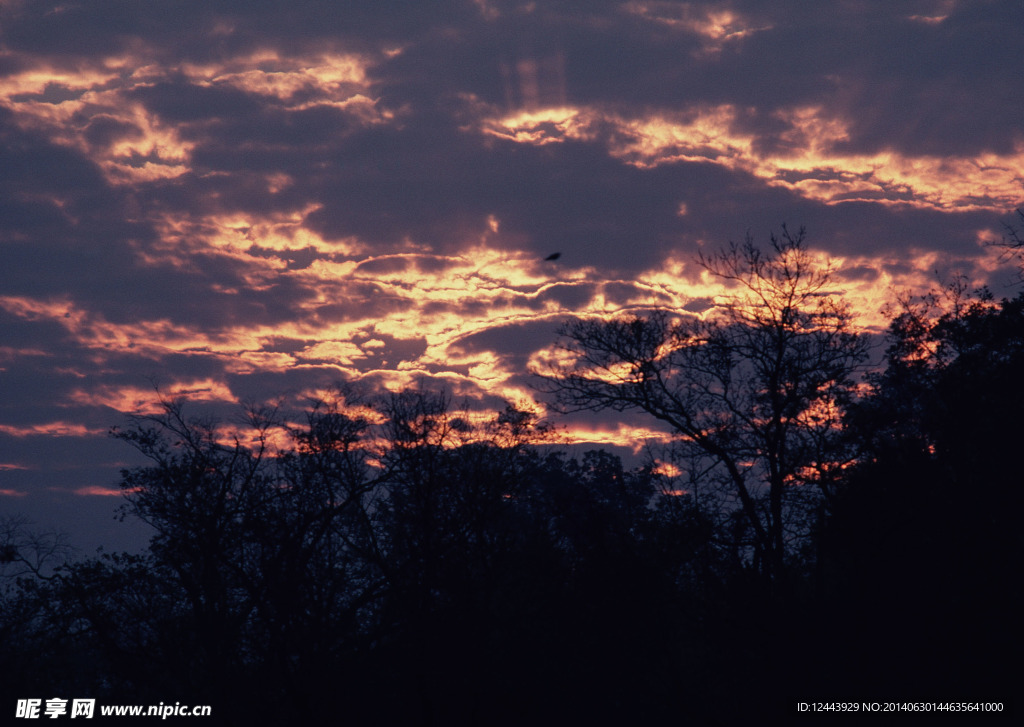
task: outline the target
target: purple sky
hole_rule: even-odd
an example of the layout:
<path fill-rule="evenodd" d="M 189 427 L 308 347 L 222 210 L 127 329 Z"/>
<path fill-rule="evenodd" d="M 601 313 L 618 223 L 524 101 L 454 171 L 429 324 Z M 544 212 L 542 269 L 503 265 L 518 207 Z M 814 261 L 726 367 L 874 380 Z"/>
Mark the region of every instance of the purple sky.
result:
<path fill-rule="evenodd" d="M 878 311 L 899 290 L 916 290 L 956 273 L 1010 296 L 1015 272 L 991 246 L 1024 198 L 1024 63 L 1020 51 L 1024 6 L 1019 0 L 643 2 L 500 2 L 107 1 L 43 2 L 11 0 L 0 5 L 0 512 L 27 514 L 41 527 L 63 527 L 84 548 L 128 543 L 139 532 L 113 522 L 118 467 L 138 460 L 106 431 L 155 402 L 154 381 L 169 395 L 187 393 L 213 411 L 242 400 L 303 400 L 343 379 L 394 389 L 427 378 L 485 406 L 536 399 L 527 367 L 546 359 L 564 317 L 666 307 L 701 312 L 721 292 L 693 261 L 698 251 L 804 224 L 813 249 L 842 263 L 837 283 L 869 330 L 885 325 Z M 636 421 L 573 420 L 571 436 L 604 445 L 643 440 Z"/>

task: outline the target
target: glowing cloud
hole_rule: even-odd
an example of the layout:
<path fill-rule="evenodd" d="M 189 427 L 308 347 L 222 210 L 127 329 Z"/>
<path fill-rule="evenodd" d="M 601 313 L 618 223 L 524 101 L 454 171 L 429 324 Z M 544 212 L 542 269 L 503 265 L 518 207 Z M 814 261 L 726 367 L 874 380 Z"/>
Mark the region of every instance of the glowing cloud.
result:
<path fill-rule="evenodd" d="M 278 52 L 269 50 L 255 54 L 232 59 L 224 66 L 199 66 L 185 63 L 183 70 L 190 79 L 205 84 L 224 84 L 248 92 L 274 97 L 281 101 L 288 101 L 301 92 L 313 92 L 329 98 L 341 94 L 356 95 L 350 93 L 353 87 L 366 87 L 368 60 L 356 55 L 324 55 L 316 57 L 282 57 Z"/>
<path fill-rule="evenodd" d="M 561 107 L 486 119 L 480 131 L 519 143 L 542 145 L 569 140 L 593 140 L 600 137 L 599 128 L 614 128 L 614 135 L 603 134 L 610 155 L 642 169 L 683 162 L 711 163 L 746 172 L 766 180 L 769 185 L 788 188 L 806 198 L 830 204 L 858 201 L 944 210 L 1001 212 L 1020 203 L 1024 190 L 1020 169 L 1024 167 L 1024 140 L 1010 154 L 987 153 L 971 158 L 912 156 L 893 150 L 870 154 L 853 154 L 842 151 L 842 144 L 850 139 L 848 125 L 843 119 L 828 115 L 822 107 L 795 108 L 775 115 L 788 129 L 781 137 L 786 152 L 759 151 L 755 134 L 739 130 L 737 108 L 727 103 L 672 115 L 655 114 L 631 118 L 593 108 Z"/>
<path fill-rule="evenodd" d="M 73 490 L 73 494 L 79 496 L 119 497 L 124 495 L 124 491 L 119 488 L 106 487 L 95 485 L 78 487 Z"/>
<path fill-rule="evenodd" d="M 623 6 L 625 11 L 636 16 L 699 36 L 705 41 L 705 52 L 721 50 L 723 42 L 740 39 L 757 30 L 768 29 L 753 27 L 750 21 L 725 5 L 709 5 L 686 2 L 665 2 L 661 0 L 628 2 Z"/>
<path fill-rule="evenodd" d="M 565 436 L 571 441 L 578 443 L 600 446 L 612 446 L 630 450 L 635 454 L 641 453 L 645 447 L 660 444 L 666 444 L 674 438 L 667 432 L 645 427 L 632 427 L 621 424 L 614 428 L 603 428 L 575 425 L 568 427 L 565 432 Z"/>
<path fill-rule="evenodd" d="M 20 426 L 4 424 L 0 424 L 0 433 L 19 438 L 40 436 L 55 437 L 70 437 L 101 436 L 106 434 L 106 430 L 88 426 L 75 422 L 65 422 L 56 421 L 43 424 L 27 425 Z M 24 469 L 12 465 L 6 469 Z"/>
<path fill-rule="evenodd" d="M 235 398 L 224 382 L 207 379 L 172 383 L 158 392 L 152 388 L 147 389 L 133 386 L 115 386 L 107 385 L 95 386 L 88 389 L 76 389 L 70 393 L 69 400 L 77 405 L 100 406 L 108 407 L 117 411 L 144 414 L 153 414 L 163 411 L 158 399 L 172 400 L 183 396 L 192 401 L 222 401 L 235 402 Z"/>

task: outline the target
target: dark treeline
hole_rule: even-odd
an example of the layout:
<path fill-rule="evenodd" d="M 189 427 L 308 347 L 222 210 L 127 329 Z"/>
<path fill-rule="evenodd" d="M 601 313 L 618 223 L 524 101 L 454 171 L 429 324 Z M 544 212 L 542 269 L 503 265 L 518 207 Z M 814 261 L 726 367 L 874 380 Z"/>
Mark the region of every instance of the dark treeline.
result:
<path fill-rule="evenodd" d="M 1022 531 L 1016 520 L 1022 475 L 1016 461 L 1024 409 L 1024 296 L 1000 302 L 952 286 L 942 295 L 904 303 L 893 315 L 884 365 L 860 376 L 866 348 L 824 286 L 829 275 L 810 274 L 799 236 L 786 236 L 763 258 L 750 243 L 705 263 L 762 300 L 752 309 L 738 297 L 723 318 L 674 320 L 662 315 L 565 328 L 565 347 L 578 358 L 546 380 L 563 407 L 647 411 L 674 431 L 673 475 L 652 463 L 630 469 L 608 451 L 571 455 L 533 414 L 510 407 L 486 420 L 454 405 L 444 393 L 417 390 L 381 397 L 344 387 L 297 418 L 254 408 L 232 430 L 190 416 L 187 402 L 165 402 L 161 414 L 137 418 L 114 434 L 146 456 L 150 464 L 123 472 L 124 516 L 144 519 L 156 532 L 143 554 L 111 554 L 46 566 L 54 546 L 9 522 L 0 551 L 5 570 L 0 636 L 4 710 L 24 697 L 90 697 L 107 704 L 213 704 L 217 724 L 485 725 L 623 723 L 747 724 L 752 718 L 795 715 L 797 701 L 1003 701 L 1011 709 L 1018 649 Z"/>

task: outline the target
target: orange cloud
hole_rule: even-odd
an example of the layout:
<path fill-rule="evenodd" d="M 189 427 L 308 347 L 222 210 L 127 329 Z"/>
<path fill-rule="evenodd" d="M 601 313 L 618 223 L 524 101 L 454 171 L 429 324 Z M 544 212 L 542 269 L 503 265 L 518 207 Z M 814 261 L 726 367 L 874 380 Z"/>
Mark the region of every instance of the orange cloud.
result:
<path fill-rule="evenodd" d="M 651 472 L 667 477 L 672 478 L 680 476 L 682 474 L 682 470 L 676 465 L 670 462 L 658 460 L 655 461 L 655 466 Z M 685 494 L 685 491 L 674 491 L 680 494 Z"/>
<path fill-rule="evenodd" d="M 107 429 L 91 428 L 79 423 L 71 422 L 50 422 L 45 424 L 25 425 L 18 426 L 16 425 L 0 424 L 0 432 L 14 437 L 21 438 L 34 436 L 67 437 L 100 436 L 106 434 Z"/>
<path fill-rule="evenodd" d="M 119 71 L 104 67 L 71 72 L 48 69 L 35 69 L 0 80 L 0 105 L 12 111 L 15 122 L 27 129 L 46 132 L 52 141 L 75 148 L 91 158 L 103 169 L 111 183 L 125 184 L 179 176 L 187 171 L 193 145 L 182 140 L 176 128 L 161 121 L 141 104 L 123 100 L 122 91 L 146 82 L 147 69 L 143 67 L 135 71 L 127 81 L 118 84 Z M 92 145 L 84 132 L 87 124 L 86 120 L 101 118 L 120 124 L 123 130 L 118 138 L 97 147 Z M 67 98 L 56 102 L 32 99 L 31 95 L 40 94 L 50 85 L 62 86 L 68 90 Z"/>
<path fill-rule="evenodd" d="M 75 404 L 94 406 L 106 406 L 118 411 L 148 414 L 158 413 L 162 410 L 159 401 L 159 396 L 169 400 L 184 396 L 193 401 L 221 401 L 236 402 L 235 398 L 225 383 L 211 379 L 174 382 L 157 394 L 156 390 L 130 386 L 120 386 L 102 385 L 87 389 L 81 388 L 71 392 L 68 399 Z"/>
<path fill-rule="evenodd" d="M 623 7 L 624 11 L 651 21 L 683 29 L 712 41 L 741 37 L 751 32 L 750 22 L 734 10 L 724 5 L 717 6 L 699 5 L 689 2 L 667 2 L 663 0 L 628 1 Z"/>
<path fill-rule="evenodd" d="M 93 496 L 108 497 L 121 496 L 125 493 L 122 489 L 95 485 L 90 485 L 77 488 L 72 493 L 79 496 Z"/>
<path fill-rule="evenodd" d="M 280 221 L 265 221 L 236 232 L 237 242 L 216 237 L 218 245 L 252 261 L 251 283 L 256 287 L 276 276 L 292 276 L 315 295 L 295 303 L 295 314 L 287 321 L 262 324 L 241 323 L 206 333 L 162 319 L 115 325 L 63 298 L 0 297 L 0 307 L 26 320 L 52 320 L 61 324 L 101 362 L 110 351 L 158 360 L 173 351 L 217 358 L 227 373 L 244 374 L 326 366 L 336 368 L 340 377 L 354 379 L 369 375 L 393 391 L 408 387 L 421 377 L 444 377 L 454 389 L 481 391 L 510 400 L 532 400 L 534 393 L 517 382 L 523 372 L 494 351 L 463 347 L 460 342 L 494 327 L 550 320 L 553 340 L 556 320 L 567 313 L 549 292 L 583 285 L 591 297 L 573 306 L 572 314 L 603 317 L 657 308 L 680 312 L 696 300 L 704 300 L 708 310 L 730 290 L 692 261 L 673 257 L 629 280 L 600 280 L 596 272 L 585 268 L 559 271 L 555 282 L 533 255 L 507 252 L 481 244 L 460 255 L 397 254 L 372 258 L 318 259 L 303 270 L 284 270 L 280 261 L 252 257 L 243 246 L 285 247 L 297 240 L 325 253 L 337 248 L 303 229 L 301 216 Z M 860 327 L 882 330 L 888 322 L 880 311 L 896 289 L 929 284 L 939 255 L 919 253 L 907 260 L 900 258 L 900 274 L 884 259 L 848 257 L 840 260 L 836 288 L 857 314 Z M 156 394 L 149 388 L 82 385 L 73 391 L 68 402 L 79 405 L 104 405 L 120 411 L 151 411 Z M 365 314 L 326 321 L 318 309 L 346 299 L 346 284 L 372 284 L 373 294 Z M 235 395 L 224 381 L 208 378 L 177 383 L 165 396 L 189 395 L 209 401 L 235 401 Z M 566 359 L 553 343 L 531 354 L 528 364 L 541 370 Z M 388 342 L 418 341 L 410 358 L 392 358 Z M 221 230 L 243 225 L 243 220 L 221 217 L 210 222 Z M 634 441 L 633 436 L 601 433 L 595 442 Z M 492 215 L 485 234 L 500 235 L 501 221 Z M 274 342 L 283 338 L 300 344 L 285 351 L 274 350 Z M 395 301 L 383 310 L 371 304 L 382 299 Z M 845 269 L 871 272 L 844 277 Z"/>
<path fill-rule="evenodd" d="M 274 97 L 281 101 L 287 101 L 300 92 L 316 91 L 325 96 L 330 97 L 347 94 L 353 86 L 366 87 L 370 59 L 356 54 L 327 54 L 312 56 L 283 57 L 275 50 L 267 49 L 245 56 L 236 57 L 219 64 L 201 65 L 186 63 L 180 67 L 184 75 L 194 82 L 206 84 L 220 84 L 232 86 L 251 93 Z"/>
<path fill-rule="evenodd" d="M 30 69 L 4 76 L 0 85 L 0 101 L 11 103 L 8 99 L 13 96 L 26 96 L 43 94 L 48 87 L 57 86 L 74 93 L 82 93 L 105 85 L 115 80 L 118 76 L 117 70 L 97 64 L 83 64 L 78 68 L 73 70 L 45 64 L 38 64 Z"/>
<path fill-rule="evenodd" d="M 132 184 L 178 177 L 191 170 L 190 162 L 195 143 L 184 139 L 178 125 L 167 123 L 140 103 L 126 100 L 125 93 L 167 78 L 167 72 L 175 70 L 195 85 L 209 87 L 227 87 L 270 98 L 285 108 L 300 110 L 324 105 L 342 108 L 368 125 L 390 121 L 392 113 L 378 108 L 376 101 L 364 93 L 368 87 L 367 72 L 371 59 L 353 54 L 325 54 L 310 56 L 283 57 L 275 51 L 267 50 L 208 65 L 185 63 L 176 69 L 154 66 L 137 57 L 108 58 L 100 63 L 74 70 L 43 66 L 0 78 L 0 106 L 13 111 L 15 123 L 37 132 L 44 131 L 54 142 L 75 148 L 98 164 L 111 184 Z M 85 130 L 90 120 L 103 119 L 121 126 L 121 133 L 105 143 L 90 142 Z M 55 87 L 65 90 L 63 99 L 42 98 L 46 89 Z M 280 189 L 287 183 L 280 175 L 268 175 L 268 184 Z M 296 95 L 302 100 L 291 103 Z"/>
<path fill-rule="evenodd" d="M 753 133 L 737 130 L 738 109 L 728 103 L 671 114 L 657 113 L 632 118 L 590 107 L 558 107 L 499 117 L 487 117 L 480 132 L 521 143 L 540 145 L 571 139 L 583 140 L 596 138 L 597 129 L 609 125 L 617 131 L 608 148 L 609 155 L 644 169 L 679 161 L 709 163 L 749 172 L 773 185 L 787 188 L 807 198 L 830 204 L 862 200 L 883 204 L 960 211 L 987 210 L 999 213 L 1020 204 L 1022 193 L 1019 171 L 1024 165 L 1024 142 L 1019 142 L 1011 154 L 988 153 L 973 157 L 912 156 L 891 150 L 866 155 L 840 151 L 840 145 L 849 139 L 849 125 L 844 119 L 829 115 L 822 106 L 794 107 L 777 115 L 789 128 L 782 140 L 788 142 L 785 153 L 759 150 Z"/>
<path fill-rule="evenodd" d="M 574 443 L 621 447 L 630 450 L 635 454 L 640 454 L 647 445 L 668 444 L 673 438 L 671 433 L 647 427 L 634 427 L 619 423 L 614 429 L 595 427 L 590 427 L 580 424 L 570 425 L 565 432 L 565 436 Z"/>

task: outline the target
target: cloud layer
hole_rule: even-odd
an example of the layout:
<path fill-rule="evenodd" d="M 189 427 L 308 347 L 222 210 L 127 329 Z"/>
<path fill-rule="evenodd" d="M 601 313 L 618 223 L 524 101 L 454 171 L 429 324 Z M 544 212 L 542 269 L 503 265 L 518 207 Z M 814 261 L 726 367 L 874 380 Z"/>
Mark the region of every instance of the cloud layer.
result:
<path fill-rule="evenodd" d="M 104 435 L 127 412 L 153 404 L 153 385 L 215 404 L 288 395 L 300 399 L 342 378 L 395 388 L 423 378 L 441 379 L 454 392 L 486 402 L 533 397 L 526 366 L 552 344 L 565 316 L 669 307 L 699 312 L 712 304 L 717 289 L 694 262 L 695 254 L 751 232 L 762 239 L 782 222 L 807 226 L 814 247 L 843 261 L 840 283 L 868 326 L 879 326 L 878 308 L 894 288 L 915 287 L 956 271 L 1001 290 L 1012 277 L 984 243 L 998 238 L 1008 213 L 1024 201 L 1024 111 L 1017 46 L 1024 10 L 1016 0 L 709 2 L 292 2 L 23 1 L 0 7 L 0 437 L 0 499 L 43 513 L 51 497 L 103 500 L 126 453 Z M 619 423 L 589 423 L 586 438 L 610 442 L 630 437 Z"/>

